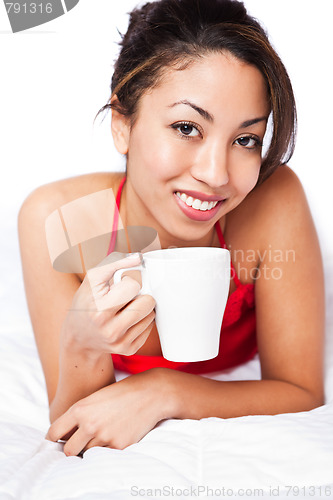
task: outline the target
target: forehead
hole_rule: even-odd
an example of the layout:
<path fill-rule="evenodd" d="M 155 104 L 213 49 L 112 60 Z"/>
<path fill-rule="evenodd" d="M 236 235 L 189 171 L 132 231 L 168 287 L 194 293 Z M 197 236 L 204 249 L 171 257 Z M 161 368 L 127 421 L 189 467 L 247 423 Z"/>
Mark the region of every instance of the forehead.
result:
<path fill-rule="evenodd" d="M 243 114 L 247 118 L 252 115 L 265 115 L 269 113 L 268 98 L 266 83 L 262 74 L 257 68 L 242 61 L 229 54 L 213 53 L 197 59 L 184 69 L 180 70 L 169 68 L 165 71 L 158 85 L 142 96 L 138 110 L 140 115 L 153 110 L 157 111 L 170 106 L 174 103 L 185 99 L 196 102 L 217 117 L 222 111 L 224 116 L 231 114 Z"/>

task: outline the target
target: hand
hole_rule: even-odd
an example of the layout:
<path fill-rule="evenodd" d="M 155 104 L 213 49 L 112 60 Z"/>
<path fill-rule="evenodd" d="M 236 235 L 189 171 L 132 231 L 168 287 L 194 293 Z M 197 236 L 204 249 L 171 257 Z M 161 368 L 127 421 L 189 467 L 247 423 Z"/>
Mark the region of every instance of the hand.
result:
<path fill-rule="evenodd" d="M 138 295 L 140 288 L 140 283 L 126 275 L 119 284 L 113 285 L 113 276 L 116 270 L 140 264 L 140 254 L 135 254 L 127 258 L 101 266 L 89 270 L 84 280 L 74 296 L 71 309 L 67 315 L 63 326 L 61 340 L 62 346 L 74 348 L 78 350 L 96 354 L 107 353 L 114 353 L 128 355 L 134 354 L 145 342 L 153 326 L 155 301 L 150 295 Z"/>
<path fill-rule="evenodd" d="M 102 446 L 119 449 L 123 449 L 132 444 L 136 443 L 150 431 L 161 420 L 168 416 L 167 412 L 168 398 L 165 393 L 163 381 L 159 374 L 164 372 L 158 369 L 154 369 L 134 375 L 101 389 L 76 403 L 52 424 L 45 438 L 55 442 L 61 439 L 68 439 L 63 449 L 66 455 L 77 455 L 81 452 L 95 446 Z"/>

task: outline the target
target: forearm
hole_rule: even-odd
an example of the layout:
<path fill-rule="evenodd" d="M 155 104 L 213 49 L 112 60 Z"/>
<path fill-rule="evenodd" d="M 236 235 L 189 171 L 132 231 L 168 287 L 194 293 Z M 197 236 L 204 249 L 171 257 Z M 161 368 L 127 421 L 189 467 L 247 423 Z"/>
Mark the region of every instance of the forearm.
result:
<path fill-rule="evenodd" d="M 79 400 L 93 393 L 102 388 L 115 382 L 114 369 L 111 355 L 106 353 L 95 353 L 84 351 L 72 343 L 61 344 L 60 350 L 59 363 L 59 376 L 56 394 L 50 405 L 50 419 L 51 423 L 68 409 L 72 405 Z"/>
<path fill-rule="evenodd" d="M 227 418 L 243 416 L 264 414 L 271 415 L 282 413 L 290 413 L 310 410 L 323 404 L 321 396 L 317 396 L 304 389 L 287 382 L 277 380 L 235 381 L 226 382 L 213 380 L 195 375 L 169 370 L 165 370 L 163 374 L 169 399 L 173 403 L 168 405 L 171 410 L 170 418 L 193 419 L 199 419 L 207 417 L 214 417 Z"/>

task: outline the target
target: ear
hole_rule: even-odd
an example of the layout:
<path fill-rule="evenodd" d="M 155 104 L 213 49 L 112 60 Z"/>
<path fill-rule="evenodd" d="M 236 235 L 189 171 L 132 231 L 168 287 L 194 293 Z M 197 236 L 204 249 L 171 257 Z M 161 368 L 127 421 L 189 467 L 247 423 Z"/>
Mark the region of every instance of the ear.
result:
<path fill-rule="evenodd" d="M 129 142 L 130 132 L 130 122 L 129 118 L 125 116 L 118 111 L 112 108 L 112 112 L 111 129 L 113 138 L 115 146 L 118 152 L 125 155 L 128 153 Z M 112 101 L 117 100 L 117 96 L 112 97 Z"/>

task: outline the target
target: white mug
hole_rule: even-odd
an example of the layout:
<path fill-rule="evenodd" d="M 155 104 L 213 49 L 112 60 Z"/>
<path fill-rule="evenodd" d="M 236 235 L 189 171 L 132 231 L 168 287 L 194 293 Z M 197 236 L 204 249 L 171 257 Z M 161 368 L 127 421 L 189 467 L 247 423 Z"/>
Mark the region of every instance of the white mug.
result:
<path fill-rule="evenodd" d="M 117 270 L 114 276 L 114 284 L 119 283 L 124 272 L 137 269 L 141 271 L 142 277 L 142 287 L 139 294 L 149 294 L 156 300 L 156 324 L 160 339 L 163 356 L 168 360 L 178 362 L 193 362 L 211 359 L 218 355 L 220 338 L 220 332 L 230 284 L 230 254 L 227 249 L 208 247 L 186 247 L 151 251 L 143 254 L 143 264 L 139 266 Z"/>

